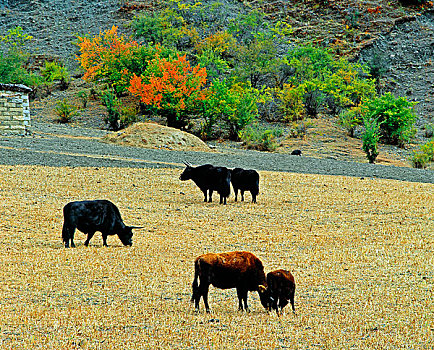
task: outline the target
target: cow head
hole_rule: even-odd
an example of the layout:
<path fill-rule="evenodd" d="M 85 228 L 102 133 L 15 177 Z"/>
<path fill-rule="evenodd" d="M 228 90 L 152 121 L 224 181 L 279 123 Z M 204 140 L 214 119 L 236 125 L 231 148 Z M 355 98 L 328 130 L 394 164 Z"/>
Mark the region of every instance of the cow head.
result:
<path fill-rule="evenodd" d="M 190 163 L 185 162 L 183 163 L 187 166 L 186 167 L 183 172 L 180 176 L 179 179 L 182 181 L 190 180 L 192 177 L 192 172 L 193 168 Z"/>
<path fill-rule="evenodd" d="M 144 227 L 129 226 L 125 226 L 121 233 L 119 234 L 118 235 L 122 243 L 126 246 L 132 246 L 132 238 L 133 234 L 132 229 L 135 229 L 142 228 Z"/>
<path fill-rule="evenodd" d="M 269 287 L 267 287 L 263 285 L 259 285 L 258 287 L 258 291 L 261 303 L 265 309 L 270 310 L 272 302 L 268 288 Z"/>

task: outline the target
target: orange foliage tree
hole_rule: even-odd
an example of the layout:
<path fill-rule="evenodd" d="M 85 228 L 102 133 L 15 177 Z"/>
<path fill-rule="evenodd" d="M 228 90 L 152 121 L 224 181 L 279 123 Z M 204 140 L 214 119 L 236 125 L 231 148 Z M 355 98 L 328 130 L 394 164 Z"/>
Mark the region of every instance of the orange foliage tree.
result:
<path fill-rule="evenodd" d="M 140 51 L 140 47 L 137 42 L 125 38 L 117 33 L 117 27 L 113 26 L 111 29 L 106 31 L 91 39 L 87 37 L 78 37 L 78 43 L 80 54 L 77 58 L 85 72 L 83 79 L 87 80 L 100 81 L 106 83 L 118 93 L 123 93 L 129 85 L 132 74 L 130 67 L 133 59 L 137 57 Z"/>
<path fill-rule="evenodd" d="M 206 69 L 199 66 L 191 67 L 185 56 L 178 55 L 177 59 L 171 59 L 163 58 L 157 53 L 154 59 L 150 60 L 145 72 L 140 76 L 133 74 L 128 91 L 140 98 L 141 102 L 155 109 L 155 111 L 166 118 L 168 126 L 179 128 L 185 128 L 188 124 L 189 116 L 195 113 L 197 109 L 197 103 L 205 98 L 206 91 L 204 88 L 206 81 Z"/>

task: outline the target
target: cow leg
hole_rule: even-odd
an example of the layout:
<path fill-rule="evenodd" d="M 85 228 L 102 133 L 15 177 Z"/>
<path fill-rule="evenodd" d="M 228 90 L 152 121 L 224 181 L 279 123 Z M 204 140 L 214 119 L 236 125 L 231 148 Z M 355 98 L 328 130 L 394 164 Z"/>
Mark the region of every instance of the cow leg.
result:
<path fill-rule="evenodd" d="M 294 314 L 295 314 L 294 300 L 295 288 L 296 287 L 292 288 L 289 294 L 289 297 L 292 309 Z"/>
<path fill-rule="evenodd" d="M 89 244 L 92 237 L 94 236 L 95 232 L 90 232 L 88 233 L 87 234 L 87 238 L 84 244 L 87 247 Z"/>
<path fill-rule="evenodd" d="M 69 242 L 71 242 L 71 247 L 75 248 L 75 245 L 73 241 L 75 231 L 75 227 L 67 224 L 68 223 L 64 223 L 62 230 L 62 237 L 65 247 L 65 248 L 69 248 Z"/>
<path fill-rule="evenodd" d="M 202 295 L 205 307 L 207 313 L 210 313 L 210 309 L 209 307 L 208 300 L 209 284 L 204 284 L 201 282 L 199 287 L 200 291 L 200 295 L 201 295 Z M 199 295 L 199 300 L 200 298 L 200 296 Z M 198 307 L 197 308 L 198 310 Z"/>
<path fill-rule="evenodd" d="M 237 202 L 238 189 L 235 189 L 234 187 L 235 197 L 235 202 Z"/>
<path fill-rule="evenodd" d="M 226 201 L 226 199 L 227 197 L 220 195 L 220 204 L 227 204 Z"/>
<path fill-rule="evenodd" d="M 239 311 L 243 311 L 243 309 L 248 312 L 249 312 L 248 303 L 247 305 L 248 290 L 237 287 L 237 294 L 239 301 Z M 244 302 L 244 306 L 243 308 L 243 304 Z"/>
<path fill-rule="evenodd" d="M 204 195 L 204 202 L 207 202 L 208 198 L 207 200 L 207 190 L 204 190 L 202 191 Z"/>
<path fill-rule="evenodd" d="M 208 202 L 212 202 L 212 198 L 213 190 L 210 189 L 209 192 L 209 198 Z"/>
<path fill-rule="evenodd" d="M 272 309 L 274 309 L 275 310 L 278 315 L 279 313 L 278 306 L 278 302 L 279 298 L 280 297 L 276 296 L 273 301 L 272 304 Z"/>
<path fill-rule="evenodd" d="M 282 315 L 283 309 L 288 303 L 288 301 L 285 297 L 284 299 L 280 298 L 279 303 L 279 307 L 281 312 L 280 312 Z"/>
<path fill-rule="evenodd" d="M 252 203 L 256 203 L 256 196 L 257 194 L 253 192 L 251 192 L 252 196 Z"/>
<path fill-rule="evenodd" d="M 108 247 L 107 242 L 107 238 L 108 236 L 103 234 L 102 239 L 103 237 L 103 246 L 104 246 Z"/>
<path fill-rule="evenodd" d="M 241 201 L 244 201 L 244 190 L 239 191 L 241 192 Z"/>

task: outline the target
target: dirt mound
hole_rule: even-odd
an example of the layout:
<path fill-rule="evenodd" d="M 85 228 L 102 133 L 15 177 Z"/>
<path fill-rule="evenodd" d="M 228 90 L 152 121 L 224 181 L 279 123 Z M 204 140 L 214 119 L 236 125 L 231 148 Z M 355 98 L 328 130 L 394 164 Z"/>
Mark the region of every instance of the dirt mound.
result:
<path fill-rule="evenodd" d="M 108 142 L 138 147 L 187 151 L 210 151 L 210 148 L 201 140 L 195 136 L 186 132 L 181 131 L 177 129 L 153 123 L 146 122 L 148 123 L 136 123 L 121 131 L 109 134 L 102 139 Z"/>

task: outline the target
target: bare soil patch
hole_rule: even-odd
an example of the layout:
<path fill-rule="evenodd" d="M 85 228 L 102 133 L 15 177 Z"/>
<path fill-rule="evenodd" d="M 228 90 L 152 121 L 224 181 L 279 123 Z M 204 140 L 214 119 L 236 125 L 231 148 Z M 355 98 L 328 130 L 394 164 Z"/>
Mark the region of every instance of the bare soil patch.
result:
<path fill-rule="evenodd" d="M 202 195 L 192 182 L 178 181 L 180 169 L 60 168 L 29 166 L 0 166 L 0 210 L 2 221 L 0 248 L 1 283 L 0 290 L 0 342 L 2 348 L 91 349 L 206 349 L 250 348 L 259 349 L 307 348 L 432 348 L 434 336 L 434 259 L 433 184 L 425 184 L 385 180 L 269 172 L 261 172 L 261 190 L 257 204 L 235 202 L 232 196 L 227 206 L 202 202 Z M 264 262 L 266 272 L 278 268 L 289 268 L 296 278 L 296 316 L 288 313 L 279 318 L 263 310 L 256 293 L 249 294 L 251 314 L 237 312 L 236 291 L 210 289 L 211 314 L 194 313 L 190 300 L 194 258 L 204 252 L 250 250 Z M 61 242 L 62 208 L 69 200 L 106 198 L 117 204 L 127 224 L 147 227 L 135 233 L 133 248 L 123 247 L 117 237 L 109 237 L 108 248 L 103 248 L 101 236 L 96 234 L 88 248 L 83 246 L 85 236 L 76 232 L 77 249 L 64 249 Z"/>

